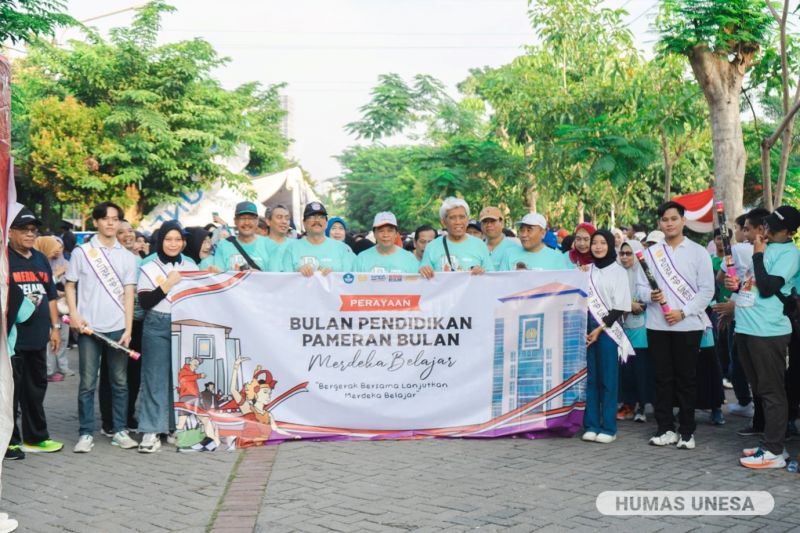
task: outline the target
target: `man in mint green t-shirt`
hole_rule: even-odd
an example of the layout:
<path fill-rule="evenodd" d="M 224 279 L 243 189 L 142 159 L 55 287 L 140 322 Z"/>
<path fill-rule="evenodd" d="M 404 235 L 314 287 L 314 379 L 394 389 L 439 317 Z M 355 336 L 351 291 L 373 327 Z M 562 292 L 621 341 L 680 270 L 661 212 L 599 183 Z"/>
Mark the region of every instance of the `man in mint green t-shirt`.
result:
<path fill-rule="evenodd" d="M 800 224 L 800 212 L 792 206 L 781 206 L 764 219 L 766 230 L 764 234 L 756 234 L 753 243 L 752 263 L 741 284 L 737 278 L 726 276 L 725 287 L 737 293 L 735 313 L 735 339 L 738 356 L 752 389 L 754 399 L 764 407 L 764 442 L 758 447 L 745 449 L 739 463 L 754 470 L 785 467 L 784 446 L 788 415 L 787 397 L 784 384 L 786 367 L 786 353 L 792 333 L 791 321 L 783 314 L 784 306 L 780 297 L 788 298 L 800 267 L 800 254 L 792 239 Z"/>
<path fill-rule="evenodd" d="M 270 271 L 270 261 L 277 246 L 270 240 L 255 233 L 258 227 L 258 214 L 256 206 L 253 202 L 246 201 L 236 204 L 234 222 L 238 232 L 237 237 L 219 241 L 216 248 L 212 265 L 220 271 L 237 271 L 250 269 L 264 271 Z M 233 241 L 235 241 L 256 266 L 251 265 Z"/>
<path fill-rule="evenodd" d="M 373 231 L 376 241 L 376 245 L 361 252 L 356 258 L 353 268 L 354 272 L 397 273 L 418 273 L 419 263 L 413 254 L 395 244 L 398 233 L 397 221 L 395 215 L 390 212 L 380 212 L 375 216 L 373 224 Z"/>
<path fill-rule="evenodd" d="M 504 262 L 506 255 L 509 251 L 516 249 L 520 247 L 520 243 L 516 238 L 508 237 L 504 234 L 504 219 L 501 210 L 497 207 L 489 206 L 482 209 L 479 216 L 479 221 L 482 232 L 493 263 L 498 270 Z"/>
<path fill-rule="evenodd" d="M 534 213 L 529 213 L 520 221 L 516 223 L 519 228 L 518 235 L 522 245 L 507 251 L 502 264 L 498 265 L 498 269 L 503 271 L 522 270 L 570 270 L 575 268 L 566 255 L 550 248 L 544 244 L 544 239 L 547 229 L 547 223 L 544 216 Z"/>
<path fill-rule="evenodd" d="M 282 272 L 299 272 L 305 276 L 311 276 L 318 271 L 325 275 L 331 272 L 346 272 L 351 271 L 355 256 L 350 248 L 342 242 L 331 239 L 325 236 L 325 230 L 328 216 L 325 207 L 319 202 L 311 202 L 304 208 L 303 222 L 306 233 L 306 237 L 291 242 L 284 251 L 282 268 Z"/>
<path fill-rule="evenodd" d="M 446 235 L 437 238 L 428 244 L 423 255 L 419 272 L 425 279 L 433 277 L 434 272 L 451 271 L 468 271 L 474 274 L 481 274 L 488 271 L 496 271 L 485 242 L 467 234 L 466 230 L 469 219 L 469 206 L 463 199 L 448 197 L 444 201 L 439 211 L 441 221 L 447 231 Z"/>

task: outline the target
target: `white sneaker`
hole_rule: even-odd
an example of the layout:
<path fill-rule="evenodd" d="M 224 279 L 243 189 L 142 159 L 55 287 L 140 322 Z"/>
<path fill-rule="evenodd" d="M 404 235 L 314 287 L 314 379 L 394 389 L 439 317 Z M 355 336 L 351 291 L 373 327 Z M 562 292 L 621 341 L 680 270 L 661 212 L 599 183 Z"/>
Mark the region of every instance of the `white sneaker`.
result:
<path fill-rule="evenodd" d="M 740 465 L 753 469 L 771 469 L 784 468 L 786 465 L 786 461 L 782 455 L 777 455 L 765 450 L 760 450 L 760 452 L 750 457 L 744 457 L 740 458 Z"/>
<path fill-rule="evenodd" d="M 602 433 L 598 433 L 595 442 L 602 443 L 611 443 L 615 441 L 616 439 L 616 435 L 611 435 Z"/>
<path fill-rule="evenodd" d="M 123 430 L 116 433 L 112 439 L 111 444 L 118 447 L 125 449 L 129 449 L 138 447 L 138 443 L 133 439 L 129 435 L 127 430 Z"/>
<path fill-rule="evenodd" d="M 755 447 L 753 448 L 747 448 L 742 450 L 742 457 L 752 457 L 757 455 L 764 450 L 760 447 Z M 789 459 L 790 455 L 788 451 L 784 448 L 781 455 L 783 458 L 785 460 Z"/>
<path fill-rule="evenodd" d="M 660 446 L 665 446 L 674 444 L 678 442 L 678 436 L 675 432 L 671 431 L 666 431 L 665 433 L 651 437 L 649 441 L 649 445 Z"/>
<path fill-rule="evenodd" d="M 178 445 L 177 444 L 177 436 L 175 432 L 171 432 L 167 434 L 166 440 L 167 444 L 174 446 Z"/>
<path fill-rule="evenodd" d="M 146 433 L 138 447 L 138 452 L 143 453 L 153 453 L 159 451 L 161 447 L 161 441 L 158 434 L 154 433 Z"/>
<path fill-rule="evenodd" d="M 732 384 L 727 378 L 723 378 L 722 383 L 724 389 L 733 389 L 733 385 Z"/>
<path fill-rule="evenodd" d="M 0 520 L 0 533 L 9 533 L 15 531 L 18 527 L 18 521 L 14 519 L 8 518 L 6 514 L 6 518 Z"/>
<path fill-rule="evenodd" d="M 93 435 L 81 435 L 78 441 L 73 448 L 73 453 L 87 453 L 91 451 L 93 447 Z"/>
<path fill-rule="evenodd" d="M 689 450 L 694 449 L 696 445 L 693 435 L 687 440 L 683 440 L 685 438 L 681 437 L 677 444 L 677 449 L 684 449 Z"/>
<path fill-rule="evenodd" d="M 596 441 L 598 435 L 596 432 L 588 431 L 582 435 L 581 439 L 584 441 L 588 442 L 592 442 Z"/>
<path fill-rule="evenodd" d="M 729 405 L 728 410 L 730 415 L 739 416 L 747 418 L 752 418 L 754 414 L 754 405 L 752 401 L 745 406 L 741 406 L 738 402 Z"/>

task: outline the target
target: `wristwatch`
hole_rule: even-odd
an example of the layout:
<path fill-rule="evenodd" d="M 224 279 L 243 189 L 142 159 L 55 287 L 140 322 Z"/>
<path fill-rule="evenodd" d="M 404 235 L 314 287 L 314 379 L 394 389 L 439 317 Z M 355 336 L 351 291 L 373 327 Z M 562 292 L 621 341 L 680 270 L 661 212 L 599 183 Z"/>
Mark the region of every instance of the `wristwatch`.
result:
<path fill-rule="evenodd" d="M 61 330 L 62 326 L 59 322 L 59 324 L 53 324 L 51 325 L 51 329 Z"/>

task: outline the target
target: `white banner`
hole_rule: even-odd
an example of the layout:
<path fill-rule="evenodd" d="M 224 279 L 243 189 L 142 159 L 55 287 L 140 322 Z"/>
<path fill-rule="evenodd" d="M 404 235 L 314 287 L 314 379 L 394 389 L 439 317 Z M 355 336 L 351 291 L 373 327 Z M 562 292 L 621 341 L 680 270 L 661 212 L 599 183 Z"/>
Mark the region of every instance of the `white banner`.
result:
<path fill-rule="evenodd" d="M 173 304 L 173 355 L 179 429 L 195 432 L 183 442 L 196 447 L 242 446 L 294 438 L 418 438 L 422 436 L 461 436 L 488 437 L 520 433 L 535 437 L 548 433 L 570 435 L 580 427 L 583 406 L 579 384 L 585 377 L 585 355 L 587 275 L 579 271 L 493 273 L 477 276 L 461 273 L 438 274 L 430 281 L 417 275 L 348 273 L 306 278 L 296 274 L 276 274 L 248 271 L 217 274 L 199 273 L 186 278 L 169 294 Z"/>

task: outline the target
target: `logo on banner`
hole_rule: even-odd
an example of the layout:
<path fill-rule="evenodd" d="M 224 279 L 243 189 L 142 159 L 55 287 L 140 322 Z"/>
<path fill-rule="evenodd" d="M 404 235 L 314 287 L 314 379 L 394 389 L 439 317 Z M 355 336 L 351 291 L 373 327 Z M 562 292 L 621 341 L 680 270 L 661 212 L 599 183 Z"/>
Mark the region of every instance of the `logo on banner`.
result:
<path fill-rule="evenodd" d="M 535 350 L 540 348 L 540 336 L 541 318 L 526 319 L 523 323 L 523 349 L 530 350 Z"/>
<path fill-rule="evenodd" d="M 355 278 L 353 274 L 351 273 L 347 273 L 343 275 L 343 281 L 348 284 L 352 284 Z"/>
<path fill-rule="evenodd" d="M 420 295 L 385 295 L 367 294 L 365 295 L 340 295 L 341 299 L 341 304 L 340 311 L 348 311 L 352 312 L 367 311 L 419 311 Z"/>

